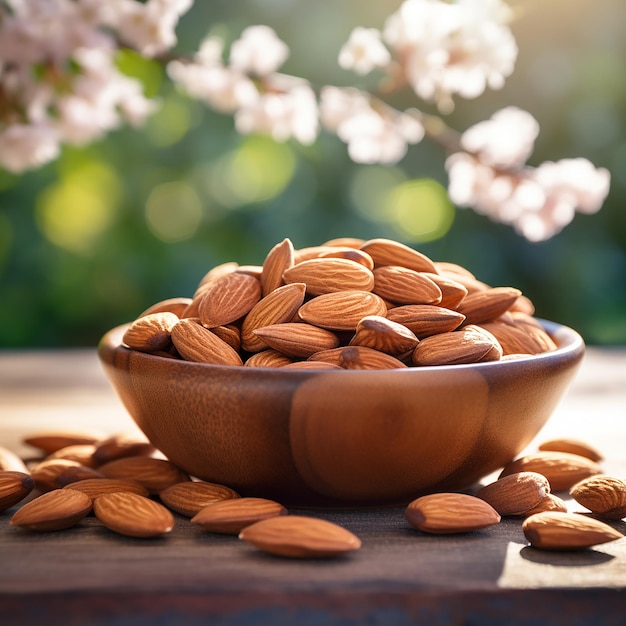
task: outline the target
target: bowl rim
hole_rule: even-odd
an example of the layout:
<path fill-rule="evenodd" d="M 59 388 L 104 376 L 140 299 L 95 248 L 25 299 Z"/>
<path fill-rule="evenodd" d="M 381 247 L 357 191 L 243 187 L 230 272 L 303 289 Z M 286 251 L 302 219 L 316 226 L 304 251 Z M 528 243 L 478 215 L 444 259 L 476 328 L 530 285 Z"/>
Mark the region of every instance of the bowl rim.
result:
<path fill-rule="evenodd" d="M 320 374 L 331 375 L 336 373 L 345 376 L 347 372 L 361 376 L 378 375 L 382 372 L 393 372 L 403 376 L 414 375 L 418 372 L 449 372 L 467 369 L 490 369 L 496 367 L 500 370 L 514 368 L 519 364 L 531 362 L 538 364 L 544 361 L 556 361 L 582 358 L 585 350 L 585 344 L 581 335 L 575 330 L 563 324 L 539 318 L 535 318 L 557 343 L 556 349 L 535 354 L 521 354 L 514 357 L 495 361 L 442 365 L 420 366 L 392 369 L 369 369 L 371 370 L 313 368 L 304 370 L 284 368 L 225 365 L 170 358 L 129 348 L 122 343 L 121 339 L 130 322 L 115 327 L 106 332 L 100 340 L 97 347 L 98 354 L 101 360 L 109 362 L 115 366 L 114 359 L 106 359 L 106 352 L 112 355 L 121 350 L 137 359 L 153 362 L 171 363 L 184 367 L 202 368 L 208 371 L 231 372 L 257 372 L 274 376 L 285 375 L 294 377 Z"/>

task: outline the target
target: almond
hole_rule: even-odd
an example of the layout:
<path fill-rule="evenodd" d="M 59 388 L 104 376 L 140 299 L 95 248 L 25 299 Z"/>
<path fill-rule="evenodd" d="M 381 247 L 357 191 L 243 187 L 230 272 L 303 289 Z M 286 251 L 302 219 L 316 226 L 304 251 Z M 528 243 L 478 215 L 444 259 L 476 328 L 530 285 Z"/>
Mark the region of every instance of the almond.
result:
<path fill-rule="evenodd" d="M 441 300 L 438 304 L 442 307 L 450 309 L 455 309 L 462 301 L 468 293 L 468 289 L 461 283 L 448 276 L 441 274 L 436 274 L 428 272 L 422 272 L 423 276 L 428 278 L 434 282 L 439 288 L 441 292 Z"/>
<path fill-rule="evenodd" d="M 99 478 L 97 479 L 87 479 L 68 484 L 62 489 L 73 489 L 81 492 L 90 497 L 93 502 L 97 496 L 113 493 L 128 492 L 147 497 L 149 494 L 148 490 L 142 485 L 135 481 L 110 478 Z"/>
<path fill-rule="evenodd" d="M 547 440 L 541 443 L 537 448 L 541 451 L 546 451 L 565 452 L 579 455 L 587 458 L 595 462 L 603 461 L 603 454 L 587 442 L 571 438 L 554 438 L 556 439 Z"/>
<path fill-rule="evenodd" d="M 476 496 L 486 501 L 502 516 L 520 515 L 538 505 L 550 492 L 550 484 L 544 476 L 535 472 L 520 472 L 505 476 L 479 489 Z"/>
<path fill-rule="evenodd" d="M 496 287 L 469 294 L 465 297 L 456 310 L 466 316 L 464 324 L 479 324 L 491 321 L 497 318 L 510 309 L 521 294 L 519 289 L 508 287 Z"/>
<path fill-rule="evenodd" d="M 423 254 L 401 243 L 391 240 L 380 238 L 367 240 L 360 249 L 368 253 L 374 261 L 376 267 L 388 265 L 393 265 L 405 267 L 420 272 L 439 273 L 433 261 Z"/>
<path fill-rule="evenodd" d="M 16 454 L 7 448 L 0 446 L 0 471 L 15 471 L 28 474 L 29 470 L 23 460 Z"/>
<path fill-rule="evenodd" d="M 414 350 L 412 360 L 415 365 L 420 366 L 451 365 L 465 363 L 474 363 L 486 360 L 498 360 L 501 355 L 501 349 L 494 340 L 490 340 L 487 336 L 473 328 L 469 328 L 456 331 L 442 333 L 423 338 Z"/>
<path fill-rule="evenodd" d="M 452 262 L 442 261 L 435 261 L 434 264 L 436 268 L 438 274 L 443 275 L 455 275 L 462 276 L 466 278 L 476 279 L 475 275 L 465 267 L 456 263 Z"/>
<path fill-rule="evenodd" d="M 190 481 L 190 476 L 168 460 L 149 457 L 133 456 L 116 459 L 103 465 L 99 469 L 102 475 L 107 478 L 113 478 L 134 481 L 142 485 L 152 494 L 157 494 L 175 483 Z"/>
<path fill-rule="evenodd" d="M 284 272 L 283 277 L 284 282 L 288 284 L 298 282 L 305 283 L 307 294 L 315 296 L 330 293 L 350 290 L 371 291 L 374 285 L 374 276 L 371 270 L 352 260 L 339 258 L 314 258 L 295 264 Z"/>
<path fill-rule="evenodd" d="M 4 470 L 0 472 L 0 511 L 6 510 L 19 502 L 29 495 L 34 488 L 35 484 L 33 478 L 28 474 L 23 472 L 10 470 Z"/>
<path fill-rule="evenodd" d="M 213 503 L 238 498 L 240 497 L 238 493 L 226 486 L 218 484 L 200 481 L 193 481 L 174 484 L 160 493 L 159 497 L 166 506 L 180 514 L 191 518 L 204 508 Z"/>
<path fill-rule="evenodd" d="M 455 330 L 463 323 L 465 317 L 456 311 L 435 305 L 403 305 L 392 308 L 387 312 L 386 317 L 390 320 L 405 326 L 415 334 L 417 338 L 421 339 L 432 335 Z"/>
<path fill-rule="evenodd" d="M 231 261 L 229 262 L 225 262 L 215 266 L 206 272 L 199 282 L 194 298 L 200 292 L 204 294 L 207 286 L 215 282 L 224 275 L 237 271 L 239 268 L 239 264 Z"/>
<path fill-rule="evenodd" d="M 405 517 L 412 526 L 420 531 L 437 534 L 447 534 L 468 532 L 484 528 L 500 522 L 500 516 L 494 508 L 482 499 L 470 495 L 458 493 L 437 493 L 420 497 L 410 503 L 405 511 Z"/>
<path fill-rule="evenodd" d="M 626 517 L 626 482 L 610 475 L 600 474 L 584 479 L 572 486 L 569 493 L 577 502 L 588 509 L 594 514 L 605 519 L 614 520 L 619 520 Z"/>
<path fill-rule="evenodd" d="M 410 304 L 440 304 L 442 297 L 442 292 L 436 283 L 424 274 L 404 267 L 392 265 L 387 265 L 373 269 L 374 283 L 373 292 L 388 301 L 405 305 Z"/>
<path fill-rule="evenodd" d="M 75 525 L 91 511 L 92 506 L 91 499 L 84 494 L 77 491 L 58 489 L 43 494 L 22 506 L 13 516 L 9 522 L 13 525 L 35 531 L 53 531 L 65 529 Z"/>
<path fill-rule="evenodd" d="M 122 341 L 129 347 L 135 350 L 150 352 L 154 351 L 167 349 L 171 344 L 171 331 L 174 326 L 179 320 L 178 316 L 170 312 L 162 312 L 145 315 L 132 322 L 123 335 Z"/>
<path fill-rule="evenodd" d="M 261 276 L 260 280 L 262 288 L 262 295 L 266 296 L 276 289 L 283 285 L 283 274 L 286 270 L 294 265 L 294 248 L 292 242 L 287 238 L 275 245 L 266 256 L 263 263 Z"/>
<path fill-rule="evenodd" d="M 55 459 L 51 459 L 42 461 L 32 468 L 31 475 L 37 488 L 41 491 L 47 491 L 60 488 L 72 482 L 89 478 L 97 478 L 102 476 L 97 470 L 83 465 L 76 461 L 64 459 Z"/>
<path fill-rule="evenodd" d="M 240 268 L 236 271 L 227 273 L 217 279 L 208 286 L 198 306 L 198 316 L 203 326 L 210 328 L 227 325 L 245 316 L 261 298 L 262 290 L 260 280 L 244 272 Z"/>
<path fill-rule="evenodd" d="M 174 518 L 170 511 L 162 505 L 148 498 L 129 492 L 115 492 L 98 496 L 94 501 L 93 506 L 95 517 L 109 529 L 120 534 L 133 537 L 158 537 L 170 532 L 174 526 Z"/>
<path fill-rule="evenodd" d="M 303 282 L 295 282 L 277 288 L 263 298 L 253 307 L 244 320 L 241 329 L 241 339 L 243 349 L 249 352 L 257 352 L 269 347 L 254 331 L 263 327 L 290 322 L 304 302 L 306 286 Z"/>
<path fill-rule="evenodd" d="M 277 502 L 262 498 L 246 497 L 235 499 L 225 500 L 211 504 L 205 507 L 192 518 L 191 522 L 210 532 L 226 534 L 238 534 L 247 526 L 264 519 L 287 514 L 287 509 Z"/>
<path fill-rule="evenodd" d="M 340 556 L 361 548 L 361 540 L 347 529 L 326 520 L 300 515 L 289 515 L 270 518 L 255 523 L 243 529 L 239 534 L 239 538 L 268 553 L 280 556 L 299 558 L 323 558 Z"/>
<path fill-rule="evenodd" d="M 44 432 L 32 433 L 23 438 L 23 442 L 36 448 L 42 451 L 46 454 L 50 454 L 70 445 L 83 444 L 93 444 L 102 438 L 102 434 L 72 431 L 52 431 Z"/>
<path fill-rule="evenodd" d="M 294 359 L 277 350 L 269 349 L 253 354 L 247 359 L 244 364 L 247 367 L 255 367 L 278 368 L 288 365 L 294 362 Z"/>
<path fill-rule="evenodd" d="M 60 449 L 46 457 L 46 460 L 59 459 L 63 459 L 75 461 L 84 466 L 94 468 L 97 463 L 93 457 L 94 452 L 96 449 L 96 445 L 92 444 L 75 444 Z"/>
<path fill-rule="evenodd" d="M 335 364 L 344 369 L 361 370 L 384 369 L 403 369 L 407 367 L 402 361 L 386 353 L 363 346 L 347 346 L 318 352 L 310 356 L 311 360 L 318 362 L 323 361 L 333 364 Z"/>
<path fill-rule="evenodd" d="M 374 269 L 374 262 L 370 255 L 361 250 L 346 246 L 345 247 L 337 246 L 329 250 L 320 254 L 318 258 L 334 258 L 347 259 L 359 263 L 371 271 Z"/>
<path fill-rule="evenodd" d="M 239 366 L 243 364 L 241 357 L 233 348 L 211 331 L 200 324 L 196 318 L 187 318 L 179 321 L 172 330 L 172 342 L 184 360 L 222 365 Z"/>
<path fill-rule="evenodd" d="M 536 513 L 542 512 L 553 511 L 568 512 L 568 507 L 564 500 L 555 494 L 549 493 L 536 505 L 522 514 L 527 517 Z"/>
<path fill-rule="evenodd" d="M 340 366 L 336 364 L 328 362 L 319 361 L 311 360 L 305 361 L 298 361 L 282 366 L 282 369 L 297 370 L 312 370 L 335 369 L 345 369 Z"/>
<path fill-rule="evenodd" d="M 353 237 L 340 237 L 338 238 L 334 238 L 325 242 L 322 246 L 333 247 L 347 247 L 351 248 L 358 249 L 365 243 L 364 239 Z"/>
<path fill-rule="evenodd" d="M 241 349 L 241 331 L 237 326 L 233 324 L 215 327 L 210 329 L 215 335 L 227 344 L 238 353 Z"/>
<path fill-rule="evenodd" d="M 570 550 L 583 549 L 618 539 L 623 538 L 623 534 L 601 521 L 576 513 L 571 513 L 550 511 L 535 514 L 526 518 L 522 524 L 524 535 L 533 547 L 541 549 L 554 550 Z"/>
<path fill-rule="evenodd" d="M 337 347 L 340 341 L 336 334 L 331 331 L 306 323 L 283 323 L 256 329 L 254 332 L 265 344 L 278 351 L 293 357 L 306 358 L 317 352 Z"/>
<path fill-rule="evenodd" d="M 533 335 L 524 328 L 518 325 L 505 323 L 500 321 L 481 323 L 482 327 L 494 335 L 502 347 L 503 355 L 516 354 L 536 354 L 545 351 L 544 345 L 535 339 Z"/>
<path fill-rule="evenodd" d="M 522 471 L 531 471 L 540 473 L 548 479 L 552 491 L 558 491 L 567 490 L 581 480 L 590 476 L 601 473 L 600 468 L 595 462 L 582 456 L 563 452 L 540 451 L 523 456 L 513 461 L 502 470 L 500 477 Z"/>
<path fill-rule="evenodd" d="M 350 345 L 368 347 L 391 355 L 401 359 L 412 352 L 418 343 L 418 340 L 414 333 L 405 326 L 381 316 L 366 316 L 359 321 L 354 337 L 350 340 Z"/>
<path fill-rule="evenodd" d="M 130 456 L 149 456 L 155 452 L 155 447 L 144 437 L 138 435 L 126 433 L 117 433 L 97 443 L 93 454 L 93 458 L 96 463 L 100 465 L 119 458 Z"/>
<path fill-rule="evenodd" d="M 298 313 L 301 319 L 316 326 L 331 330 L 339 330 L 354 331 L 359 321 L 369 315 L 386 315 L 387 307 L 383 299 L 371 292 L 348 290 L 345 291 L 320 295 L 303 304 Z"/>
<path fill-rule="evenodd" d="M 160 301 L 154 304 L 142 312 L 138 317 L 144 317 L 144 316 L 156 313 L 165 313 L 167 312 L 175 314 L 178 318 L 182 317 L 184 313 L 192 302 L 192 298 L 184 297 L 174 297 Z"/>

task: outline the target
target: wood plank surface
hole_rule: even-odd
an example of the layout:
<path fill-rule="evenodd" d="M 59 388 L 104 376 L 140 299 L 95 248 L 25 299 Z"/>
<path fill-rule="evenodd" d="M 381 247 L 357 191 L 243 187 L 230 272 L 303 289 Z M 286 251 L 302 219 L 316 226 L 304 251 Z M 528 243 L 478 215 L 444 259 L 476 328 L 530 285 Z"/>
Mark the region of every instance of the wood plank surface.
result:
<path fill-rule="evenodd" d="M 478 532 L 452 536 L 429 536 L 410 529 L 400 507 L 362 510 L 307 510 L 298 512 L 329 519 L 356 533 L 363 541 L 362 549 L 348 557 L 330 560 L 292 560 L 266 555 L 234 537 L 205 533 L 178 515 L 173 533 L 161 539 L 140 540 L 121 537 L 105 529 L 92 516 L 66 532 L 33 534 L 8 525 L 12 510 L 0 514 L 0 625 L 80 624 L 363 624 L 512 624 L 624 624 L 626 619 L 626 538 L 582 552 L 554 553 L 528 548 L 518 519 L 505 519 L 498 525 Z M 34 451 L 21 441 L 30 432 L 57 429 L 98 430 L 104 434 L 137 430 L 101 372 L 94 350 L 0 353 L 0 444 L 28 457 Z M 558 436 L 586 439 L 605 454 L 604 470 L 626 478 L 626 350 L 589 349 L 571 388 L 530 449 L 540 441 Z M 626 522 L 612 524 L 626 534 Z"/>

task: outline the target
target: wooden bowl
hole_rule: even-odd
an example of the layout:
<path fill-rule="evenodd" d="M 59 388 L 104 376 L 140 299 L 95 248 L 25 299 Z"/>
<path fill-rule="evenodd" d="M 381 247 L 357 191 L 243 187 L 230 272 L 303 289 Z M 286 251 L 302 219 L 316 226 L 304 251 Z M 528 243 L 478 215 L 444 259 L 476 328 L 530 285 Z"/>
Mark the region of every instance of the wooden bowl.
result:
<path fill-rule="evenodd" d="M 548 419 L 569 384 L 584 354 L 584 342 L 574 330 L 551 322 L 541 322 L 557 343 L 557 350 L 512 360 L 464 365 L 411 368 L 399 370 L 292 370 L 221 366 L 170 359 L 131 350 L 120 344 L 126 325 L 110 330 L 97 347 L 104 370 L 132 418 L 155 446 L 173 462 L 195 477 L 227 485 L 244 495 L 268 497 L 293 506 L 367 506 L 405 503 L 426 492 L 465 489 L 481 478 L 507 464 L 527 446 Z"/>

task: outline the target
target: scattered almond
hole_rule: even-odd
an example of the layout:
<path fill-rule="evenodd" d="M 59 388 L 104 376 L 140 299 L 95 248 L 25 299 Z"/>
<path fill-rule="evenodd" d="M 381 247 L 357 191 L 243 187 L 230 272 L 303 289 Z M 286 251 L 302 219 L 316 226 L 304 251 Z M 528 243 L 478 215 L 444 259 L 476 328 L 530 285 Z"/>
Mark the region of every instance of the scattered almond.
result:
<path fill-rule="evenodd" d="M 62 459 L 58 459 L 52 458 L 43 461 L 34 466 L 31 470 L 31 475 L 37 488 L 41 491 L 47 491 L 60 488 L 72 482 L 89 478 L 97 478 L 102 476 L 95 468 L 86 467 L 77 461 Z"/>
<path fill-rule="evenodd" d="M 361 547 L 361 540 L 355 535 L 346 529 L 334 523 L 321 519 L 299 515 L 289 515 L 270 518 L 257 522 L 244 528 L 239 534 L 239 538 L 266 552 L 280 556 L 296 558 L 321 558 L 336 557 L 356 550 Z"/>
<path fill-rule="evenodd" d="M 447 534 L 468 532 L 484 528 L 499 523 L 501 518 L 497 511 L 489 504 L 483 500 L 474 496 L 458 493 L 436 493 L 417 498 L 408 505 L 405 511 L 405 516 L 408 522 L 415 528 L 421 531 L 436 534 Z"/>
<path fill-rule="evenodd" d="M 544 476 L 535 472 L 520 472 L 505 476 L 479 489 L 476 496 L 486 501 L 502 516 L 520 515 L 538 505 L 550 492 L 550 484 Z"/>
<path fill-rule="evenodd" d="M 16 454 L 7 448 L 0 446 L 0 471 L 16 471 L 28 474 L 29 470 L 23 460 Z"/>
<path fill-rule="evenodd" d="M 0 511 L 6 510 L 19 502 L 29 495 L 34 488 L 35 484 L 31 476 L 27 473 L 11 470 L 0 470 Z"/>
<path fill-rule="evenodd" d="M 541 512 L 553 511 L 568 512 L 568 507 L 564 500 L 558 496 L 552 493 L 549 493 L 536 505 L 530 509 L 522 513 L 526 517 Z"/>
<path fill-rule="evenodd" d="M 191 522 L 210 532 L 226 534 L 238 534 L 247 526 L 264 519 L 287 514 L 287 509 L 277 502 L 263 498 L 251 497 L 225 500 L 208 505 L 191 518 Z"/>
<path fill-rule="evenodd" d="M 584 479 L 572 486 L 569 494 L 580 504 L 599 517 L 610 520 L 619 520 L 626 517 L 626 481 L 609 475 L 599 474 Z"/>
<path fill-rule="evenodd" d="M 157 494 L 163 491 L 175 483 L 190 481 L 190 476 L 168 460 L 141 456 L 120 458 L 106 463 L 99 468 L 100 473 L 105 477 L 134 481 L 142 485 L 152 494 Z"/>
<path fill-rule="evenodd" d="M 56 489 L 43 494 L 23 505 L 13 516 L 10 520 L 10 524 L 34 531 L 51 531 L 62 530 L 75 525 L 91 511 L 92 507 L 91 499 L 81 492 L 61 489 Z"/>
<path fill-rule="evenodd" d="M 101 465 L 118 458 L 129 456 L 148 456 L 155 452 L 154 446 L 144 437 L 138 435 L 125 433 L 117 433 L 100 441 L 94 446 L 93 457 L 96 464 Z"/>
<path fill-rule="evenodd" d="M 218 484 L 200 481 L 192 481 L 188 482 L 183 482 L 172 485 L 163 491 L 159 493 L 159 497 L 166 506 L 180 514 L 191 518 L 205 507 L 215 502 L 232 499 L 239 498 L 239 494 L 232 489 L 226 486 Z"/>
<path fill-rule="evenodd" d="M 548 550 L 572 550 L 583 549 L 615 540 L 624 537 L 621 533 L 605 523 L 581 514 L 550 511 L 534 514 L 524 520 L 522 527 L 525 537 L 533 547 Z"/>
<path fill-rule="evenodd" d="M 129 492 L 115 492 L 98 496 L 94 501 L 93 506 L 95 517 L 109 529 L 117 533 L 133 537 L 157 537 L 168 533 L 174 528 L 174 517 L 166 507 L 148 498 Z"/>
<path fill-rule="evenodd" d="M 72 489 L 84 493 L 93 500 L 98 496 L 111 493 L 125 492 L 129 492 L 146 497 L 150 494 L 143 485 L 131 480 L 127 480 L 108 478 L 96 478 L 94 479 L 86 479 L 68 484 L 62 489 Z"/>
<path fill-rule="evenodd" d="M 23 442 L 36 448 L 47 454 L 51 454 L 62 448 L 72 445 L 83 444 L 93 444 L 103 437 L 99 434 L 83 432 L 56 431 L 32 433 L 23 438 Z"/>
<path fill-rule="evenodd" d="M 523 456 L 513 461 L 502 470 L 500 477 L 517 472 L 526 471 L 538 472 L 547 478 L 553 491 L 562 491 L 570 489 L 574 484 L 587 477 L 601 473 L 599 465 L 587 458 L 582 456 L 564 452 L 541 451 Z"/>
<path fill-rule="evenodd" d="M 94 459 L 93 455 L 96 448 L 95 444 L 75 444 L 60 449 L 46 457 L 46 460 L 57 459 L 64 459 L 74 461 L 84 466 L 93 468 L 97 465 L 97 461 Z"/>
<path fill-rule="evenodd" d="M 595 448 L 586 442 L 577 439 L 569 438 L 555 438 L 541 443 L 537 448 L 541 451 L 565 452 L 579 455 L 587 458 L 595 462 L 603 461 L 603 455 Z"/>

